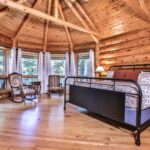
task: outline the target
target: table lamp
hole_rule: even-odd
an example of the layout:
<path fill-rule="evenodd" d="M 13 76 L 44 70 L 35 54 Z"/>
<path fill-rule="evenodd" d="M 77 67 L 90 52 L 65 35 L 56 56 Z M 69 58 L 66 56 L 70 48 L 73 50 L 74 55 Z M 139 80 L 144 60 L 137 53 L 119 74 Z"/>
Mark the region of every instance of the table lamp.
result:
<path fill-rule="evenodd" d="M 99 77 L 101 77 L 101 73 L 105 70 L 104 69 L 102 66 L 98 66 L 96 69 L 96 73 L 99 73 Z"/>

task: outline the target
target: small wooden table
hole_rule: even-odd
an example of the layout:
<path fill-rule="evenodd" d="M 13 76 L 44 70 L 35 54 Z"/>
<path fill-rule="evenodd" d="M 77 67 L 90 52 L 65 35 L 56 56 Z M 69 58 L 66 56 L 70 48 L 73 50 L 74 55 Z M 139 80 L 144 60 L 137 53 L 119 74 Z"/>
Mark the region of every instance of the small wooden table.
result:
<path fill-rule="evenodd" d="M 4 98 L 4 96 L 8 98 L 10 98 L 11 94 L 10 96 L 11 92 L 11 90 L 9 89 L 1 89 L 0 92 L 0 98 Z"/>
<path fill-rule="evenodd" d="M 32 87 L 35 91 L 37 95 L 41 96 L 41 81 L 35 81 L 31 82 L 31 85 Z"/>

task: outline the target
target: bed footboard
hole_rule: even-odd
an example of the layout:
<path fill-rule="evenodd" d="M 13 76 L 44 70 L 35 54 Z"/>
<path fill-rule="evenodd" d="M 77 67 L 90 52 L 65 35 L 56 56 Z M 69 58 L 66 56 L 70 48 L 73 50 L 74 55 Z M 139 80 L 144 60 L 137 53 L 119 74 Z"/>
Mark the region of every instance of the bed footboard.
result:
<path fill-rule="evenodd" d="M 143 126 L 141 123 L 141 114 L 142 108 L 141 110 L 142 100 L 142 94 L 141 89 L 139 85 L 136 81 L 130 80 L 115 79 L 107 78 L 100 78 L 80 77 L 67 77 L 65 80 L 65 85 L 64 106 L 64 110 L 66 110 L 66 103 L 68 102 L 86 109 L 90 112 L 92 112 L 108 118 L 109 119 L 116 121 L 123 124 L 124 125 L 131 126 L 130 124 L 126 123 L 125 120 L 125 110 L 126 106 L 125 101 L 126 96 L 130 95 L 138 97 L 137 98 L 137 107 L 135 110 L 135 115 L 136 120 L 135 125 L 131 125 L 135 128 L 135 141 L 136 145 L 140 145 L 140 134 L 142 130 Z M 135 87 L 133 88 L 136 88 L 136 93 L 117 91 L 115 84 L 119 82 L 123 82 L 124 83 L 128 82 L 132 83 Z M 107 88 L 103 89 L 99 88 L 95 88 L 95 81 L 99 80 L 97 81 L 104 81 L 102 80 L 111 81 L 111 84 L 109 85 L 106 84 L 107 86 L 111 86 L 108 90 Z M 106 85 L 104 83 L 97 83 L 104 86 Z M 76 84 L 80 81 L 80 85 Z M 150 121 L 148 121 L 148 126 L 150 123 Z M 128 86 L 132 89 L 133 87 Z M 94 80 L 94 83 L 91 81 Z M 86 83 L 85 85 L 83 84 Z"/>

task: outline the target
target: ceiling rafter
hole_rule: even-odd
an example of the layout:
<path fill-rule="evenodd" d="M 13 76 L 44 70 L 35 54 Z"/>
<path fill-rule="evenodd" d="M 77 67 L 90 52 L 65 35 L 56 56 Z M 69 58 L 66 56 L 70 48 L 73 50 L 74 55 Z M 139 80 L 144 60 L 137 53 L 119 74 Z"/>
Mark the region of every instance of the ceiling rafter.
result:
<path fill-rule="evenodd" d="M 148 13 L 145 12 L 145 7 L 143 10 L 143 4 L 144 2 L 146 6 L 146 1 L 143 1 L 143 3 L 140 2 L 140 0 L 124 0 L 124 1 L 130 9 L 134 14 L 135 16 L 143 20 L 144 21 L 149 23 L 150 21 L 150 16 L 146 14 Z M 142 7 L 141 9 L 141 5 L 142 3 Z"/>
<path fill-rule="evenodd" d="M 7 15 L 10 11 L 11 10 L 7 7 L 4 8 L 4 9 L 0 11 L 0 19 Z M 28 1 L 29 0 L 18 0 L 17 2 L 18 4 L 22 4 Z"/>
<path fill-rule="evenodd" d="M 19 35 L 23 28 L 27 25 L 31 18 L 32 17 L 28 14 L 27 14 L 22 23 L 18 29 L 14 38 L 15 39 L 17 39 Z M 34 5 L 33 8 L 36 9 L 38 7 L 42 0 L 37 0 Z"/>
<path fill-rule="evenodd" d="M 0 4 L 7 6 L 11 8 L 22 12 L 27 13 L 29 14 L 37 17 L 40 18 L 50 21 L 51 21 L 55 23 L 60 25 L 64 25 L 68 27 L 76 30 L 81 31 L 85 33 L 86 33 L 99 36 L 99 33 L 85 28 L 71 23 L 66 21 L 64 21 L 60 19 L 58 19 L 50 15 L 48 15 L 42 12 L 35 9 L 30 8 L 17 3 L 10 0 L 0 0 Z"/>
<path fill-rule="evenodd" d="M 65 28 L 66 34 L 70 47 L 70 51 L 74 50 L 73 49 L 73 44 L 72 40 L 68 27 L 64 26 Z M 66 21 L 62 8 L 60 4 L 60 1 L 58 4 L 58 9 L 60 13 L 60 15 L 62 19 L 62 20 Z"/>
<path fill-rule="evenodd" d="M 86 19 L 95 31 L 98 32 L 98 31 L 95 25 L 85 11 L 82 6 L 81 6 L 77 0 L 75 2 L 76 7 L 79 9 L 82 14 Z"/>
<path fill-rule="evenodd" d="M 78 12 L 74 7 L 71 2 L 70 0 L 64 0 L 65 2 L 71 10 L 73 13 L 82 24 L 84 27 L 85 28 L 88 30 L 90 30 L 89 26 L 87 24 Z M 99 41 L 97 37 L 92 34 L 90 34 L 90 35 L 95 42 L 98 43 Z"/>
<path fill-rule="evenodd" d="M 58 0 L 54 0 L 54 17 L 57 18 L 58 18 Z"/>
<path fill-rule="evenodd" d="M 47 48 L 48 32 L 50 22 L 47 20 L 46 19 L 45 28 L 44 36 L 43 45 L 43 52 L 46 52 Z M 50 15 L 51 10 L 52 0 L 48 0 L 47 9 L 47 14 Z"/>
<path fill-rule="evenodd" d="M 139 3 L 141 8 L 144 10 L 147 16 L 150 16 L 150 11 L 149 11 L 147 6 L 149 6 L 145 3 L 148 1 L 142 0 L 138 0 Z"/>

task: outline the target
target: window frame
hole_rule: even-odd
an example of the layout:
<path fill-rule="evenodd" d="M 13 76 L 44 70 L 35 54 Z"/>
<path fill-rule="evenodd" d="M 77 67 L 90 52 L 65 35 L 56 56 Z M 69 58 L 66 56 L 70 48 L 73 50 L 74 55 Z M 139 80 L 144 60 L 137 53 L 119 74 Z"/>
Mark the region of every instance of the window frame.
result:
<path fill-rule="evenodd" d="M 0 74 L 0 78 L 6 78 L 6 71 L 7 69 L 6 58 L 7 60 L 6 55 L 6 48 L 0 46 L 0 51 L 3 51 L 4 55 L 4 61 L 3 65 L 4 69 L 3 74 Z"/>

